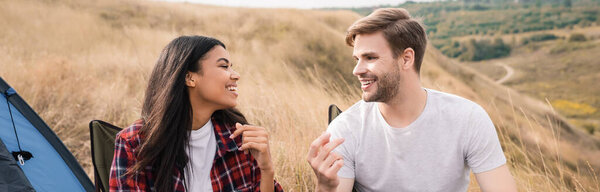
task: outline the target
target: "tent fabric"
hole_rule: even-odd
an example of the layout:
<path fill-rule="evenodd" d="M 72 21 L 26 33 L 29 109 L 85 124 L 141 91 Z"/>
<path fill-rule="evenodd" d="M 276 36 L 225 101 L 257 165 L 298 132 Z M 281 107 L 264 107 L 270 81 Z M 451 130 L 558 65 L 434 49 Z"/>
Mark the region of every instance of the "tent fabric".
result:
<path fill-rule="evenodd" d="M 10 192 L 16 191 L 31 192 L 35 191 L 27 178 L 11 154 L 7 149 L 4 143 L 0 139 L 0 167 L 2 171 L 0 173 L 0 191 L 12 191 Z"/>
<path fill-rule="evenodd" d="M 92 120 L 89 125 L 90 131 L 91 147 L 92 159 L 94 167 L 95 184 L 97 191 L 108 191 L 109 187 L 109 181 L 110 169 L 112 162 L 114 153 L 115 143 L 115 138 L 117 133 L 123 129 L 99 120 Z"/>
<path fill-rule="evenodd" d="M 93 191 L 94 187 L 91 181 L 75 158 L 56 135 L 28 104 L 0 77 L 0 120 L 0 140 L 5 144 L 5 148 L 10 152 L 19 151 L 19 145 L 22 150 L 30 152 L 34 157 L 25 161 L 23 165 L 18 164 L 34 189 L 38 191 Z M 0 180 L 8 179 L 5 176 L 0 174 Z M 8 169 L 3 166 L 0 170 Z M 11 111 L 9 114 L 9 107 Z"/>

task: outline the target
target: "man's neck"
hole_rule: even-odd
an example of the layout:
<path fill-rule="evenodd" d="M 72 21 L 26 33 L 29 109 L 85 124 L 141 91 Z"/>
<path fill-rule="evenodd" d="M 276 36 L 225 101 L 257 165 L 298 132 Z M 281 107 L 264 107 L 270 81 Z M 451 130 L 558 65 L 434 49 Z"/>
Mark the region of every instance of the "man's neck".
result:
<path fill-rule="evenodd" d="M 389 101 L 385 102 L 378 102 L 379 109 L 384 119 L 389 125 L 393 127 L 400 128 L 406 127 L 416 120 L 421 114 L 424 110 L 426 104 L 427 98 L 427 92 L 423 89 L 419 83 L 415 83 L 414 85 L 406 86 L 400 89 L 396 96 Z"/>

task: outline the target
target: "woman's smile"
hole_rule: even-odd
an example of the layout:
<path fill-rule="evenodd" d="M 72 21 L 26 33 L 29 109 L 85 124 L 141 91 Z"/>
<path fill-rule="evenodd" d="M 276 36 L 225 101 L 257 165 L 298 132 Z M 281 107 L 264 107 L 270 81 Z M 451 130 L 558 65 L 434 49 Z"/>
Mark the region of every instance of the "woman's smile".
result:
<path fill-rule="evenodd" d="M 236 98 L 239 94 L 237 93 L 238 87 L 237 89 L 237 84 L 235 83 L 231 84 L 229 84 L 226 86 L 226 90 L 233 94 Z"/>

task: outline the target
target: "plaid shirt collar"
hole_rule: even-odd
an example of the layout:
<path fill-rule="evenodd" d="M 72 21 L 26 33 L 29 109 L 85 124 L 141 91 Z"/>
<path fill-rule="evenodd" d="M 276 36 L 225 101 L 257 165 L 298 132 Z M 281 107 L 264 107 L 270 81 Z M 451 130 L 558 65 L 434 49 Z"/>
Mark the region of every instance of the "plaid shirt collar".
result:
<path fill-rule="evenodd" d="M 226 125 L 218 123 L 213 117 L 211 120 L 214 126 L 215 133 L 217 144 L 217 154 L 216 152 L 217 157 L 222 157 L 228 152 L 233 152 L 237 151 L 240 146 L 236 143 L 242 143 L 241 141 L 241 137 L 237 137 L 232 139 L 228 137 L 233 133 L 230 131 L 234 129 L 229 129 Z"/>

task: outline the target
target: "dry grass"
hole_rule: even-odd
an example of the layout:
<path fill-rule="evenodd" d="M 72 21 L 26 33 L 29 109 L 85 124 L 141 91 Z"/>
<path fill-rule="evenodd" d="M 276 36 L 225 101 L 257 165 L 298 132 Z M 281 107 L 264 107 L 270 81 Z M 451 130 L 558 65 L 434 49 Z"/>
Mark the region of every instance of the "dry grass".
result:
<path fill-rule="evenodd" d="M 326 107 L 333 102 L 344 110 L 360 98 L 351 73 L 353 63 L 350 50 L 343 42 L 344 29 L 360 16 L 354 13 L 343 11 L 336 12 L 295 10 L 226 8 L 207 6 L 140 1 L 36 1 L 30 0 L 16 1 L 0 0 L 0 49 L 4 54 L 0 54 L 0 75 L 16 89 L 55 131 L 91 176 L 91 165 L 87 124 L 91 119 L 101 119 L 125 127 L 138 117 L 147 78 L 160 50 L 171 40 L 180 35 L 199 34 L 217 37 L 225 42 L 242 77 L 240 83 L 240 108 L 253 123 L 269 128 L 272 136 L 272 154 L 277 167 L 276 178 L 288 191 L 312 191 L 314 176 L 304 159 L 309 143 L 326 129 Z M 423 71 L 424 86 L 461 95 L 482 104 L 488 111 L 496 124 L 512 172 L 521 191 L 598 191 L 599 142 L 564 125 L 559 115 L 553 114 L 547 104 L 535 101 L 508 89 L 497 85 L 474 72 L 461 68 L 432 49 L 427 55 Z M 477 187 L 473 182 L 469 191 L 478 191 Z"/>

